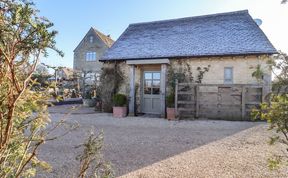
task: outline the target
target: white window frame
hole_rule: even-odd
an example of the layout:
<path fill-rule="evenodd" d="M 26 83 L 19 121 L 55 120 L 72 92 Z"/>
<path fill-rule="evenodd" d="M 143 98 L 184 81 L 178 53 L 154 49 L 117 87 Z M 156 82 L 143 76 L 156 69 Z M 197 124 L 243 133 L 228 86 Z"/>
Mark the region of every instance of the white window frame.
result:
<path fill-rule="evenodd" d="M 90 52 L 86 52 L 85 57 L 86 61 L 90 62 L 91 61 L 96 61 L 97 57 L 97 53 L 94 51 L 95 52 L 88 51 Z"/>
<path fill-rule="evenodd" d="M 234 79 L 233 71 L 233 67 L 224 67 L 224 84 L 233 84 L 233 77 Z M 230 70 L 231 72 L 231 78 L 228 79 L 226 75 L 226 70 Z"/>

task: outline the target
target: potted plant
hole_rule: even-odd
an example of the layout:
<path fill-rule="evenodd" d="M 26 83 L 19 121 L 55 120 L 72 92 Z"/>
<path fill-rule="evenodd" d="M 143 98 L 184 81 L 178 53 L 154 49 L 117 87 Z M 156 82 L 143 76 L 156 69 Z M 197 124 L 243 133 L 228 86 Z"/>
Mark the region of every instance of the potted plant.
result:
<path fill-rule="evenodd" d="M 166 111 L 167 113 L 167 119 L 170 120 L 175 120 L 176 116 L 175 103 L 175 95 L 172 93 L 170 94 L 166 97 L 167 105 Z"/>
<path fill-rule="evenodd" d="M 86 91 L 84 95 L 82 101 L 83 99 L 83 105 L 88 107 L 92 107 L 95 106 L 95 99 L 92 98 L 92 93 L 90 91 Z"/>
<path fill-rule="evenodd" d="M 125 95 L 121 94 L 116 94 L 115 96 L 114 94 L 113 101 L 113 105 L 114 103 L 113 110 L 113 117 L 117 117 L 119 118 L 126 117 L 127 115 L 127 97 Z"/>

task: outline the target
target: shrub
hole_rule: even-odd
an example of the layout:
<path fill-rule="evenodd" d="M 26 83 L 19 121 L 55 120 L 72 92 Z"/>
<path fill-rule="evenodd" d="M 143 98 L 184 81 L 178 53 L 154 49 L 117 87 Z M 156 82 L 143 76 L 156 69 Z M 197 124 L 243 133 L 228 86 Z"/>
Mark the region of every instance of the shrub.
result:
<path fill-rule="evenodd" d="M 127 97 L 125 95 L 121 94 L 116 94 L 115 96 L 114 94 L 113 101 L 114 106 L 117 106 L 122 107 L 126 105 L 127 101 Z"/>
<path fill-rule="evenodd" d="M 118 92 L 119 92 L 120 85 L 124 82 L 125 77 L 119 65 L 117 63 L 115 64 L 110 64 L 102 68 L 102 71 L 100 77 L 100 84 L 98 88 L 97 87 L 97 92 L 101 98 L 102 102 L 102 111 L 107 112 L 112 112 L 113 102 L 113 96 Z"/>
<path fill-rule="evenodd" d="M 103 159 L 102 151 L 103 145 L 103 133 L 101 132 L 100 134 L 96 135 L 93 133 L 91 133 L 87 140 L 82 144 L 78 146 L 75 147 L 78 148 L 82 148 L 83 152 L 76 157 L 76 158 L 80 163 L 80 167 L 78 176 L 79 178 L 90 177 L 98 177 L 109 178 L 114 177 L 114 173 L 110 164 Z"/>
<path fill-rule="evenodd" d="M 166 98 L 167 103 L 167 107 L 171 108 L 175 107 L 175 97 L 174 93 L 169 94 Z"/>
<path fill-rule="evenodd" d="M 91 91 L 86 91 L 84 97 L 84 99 L 92 99 L 92 95 Z"/>
<path fill-rule="evenodd" d="M 280 143 L 286 146 L 286 151 L 283 150 L 283 154 L 279 155 L 275 155 L 268 160 L 270 168 L 276 168 L 285 162 L 288 163 L 288 111 L 287 113 L 288 107 L 288 94 L 287 90 L 288 78 L 288 55 L 280 52 L 273 60 L 269 60 L 267 63 L 271 65 L 271 69 L 275 76 L 277 82 L 274 88 L 274 92 L 266 96 L 269 102 L 264 102 L 261 104 L 259 109 L 253 109 L 252 115 L 255 119 L 259 119 L 266 120 L 269 124 L 269 129 L 277 132 L 282 134 L 282 137 L 279 134 L 275 135 L 272 131 L 270 139 L 270 144 Z"/>

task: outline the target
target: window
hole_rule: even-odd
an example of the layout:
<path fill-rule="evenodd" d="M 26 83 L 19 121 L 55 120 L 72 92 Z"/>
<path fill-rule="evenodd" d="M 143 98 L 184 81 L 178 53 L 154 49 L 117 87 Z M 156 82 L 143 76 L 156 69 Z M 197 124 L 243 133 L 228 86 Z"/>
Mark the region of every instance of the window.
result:
<path fill-rule="evenodd" d="M 225 67 L 224 70 L 224 84 L 232 84 L 233 82 L 233 68 L 231 67 Z"/>
<path fill-rule="evenodd" d="M 94 37 L 92 36 L 89 37 L 89 42 L 92 43 L 93 43 L 94 39 Z"/>
<path fill-rule="evenodd" d="M 160 72 L 145 72 L 144 75 L 144 92 L 145 96 L 146 94 L 159 95 L 160 93 Z"/>
<path fill-rule="evenodd" d="M 96 61 L 96 52 L 87 52 L 86 55 L 86 61 Z"/>
<path fill-rule="evenodd" d="M 97 82 L 101 81 L 100 80 L 100 73 L 96 73 L 95 76 Z"/>

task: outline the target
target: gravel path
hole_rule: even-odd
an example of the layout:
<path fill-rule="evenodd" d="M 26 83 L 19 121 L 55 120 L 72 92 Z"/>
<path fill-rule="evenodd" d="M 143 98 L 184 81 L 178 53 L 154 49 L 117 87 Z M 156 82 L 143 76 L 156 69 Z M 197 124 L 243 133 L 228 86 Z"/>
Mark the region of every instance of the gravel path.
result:
<path fill-rule="evenodd" d="M 50 108 L 52 118 L 54 123 L 65 116 L 69 123 L 79 122 L 80 128 L 57 140 L 48 142 L 40 149 L 40 157 L 53 165 L 53 172 L 44 174 L 39 177 L 71 177 L 72 172 L 78 169 L 75 157 L 80 152 L 73 147 L 80 144 L 82 144 L 88 133 L 91 129 L 96 132 L 103 130 L 104 134 L 104 155 L 105 159 L 111 162 L 115 171 L 118 176 L 134 171 L 157 162 L 193 149 L 206 144 L 223 138 L 259 124 L 260 123 L 248 122 L 214 121 L 209 120 L 183 121 L 168 121 L 164 119 L 156 118 L 134 117 L 129 117 L 120 119 L 114 118 L 110 114 L 96 113 L 92 112 L 92 109 L 82 108 L 67 116 L 64 113 L 68 112 L 70 106 L 59 106 Z M 60 134 L 64 132 L 65 128 L 59 128 L 55 134 Z"/>
<path fill-rule="evenodd" d="M 272 146 L 267 144 L 269 136 L 266 123 L 260 125 L 239 133 L 211 143 L 195 149 L 180 154 L 161 161 L 136 171 L 123 176 L 120 178 L 133 178 L 137 177 L 146 178 L 173 178 L 177 177 L 194 178 L 209 178 L 219 178 L 217 177 L 225 178 L 227 177 L 232 178 L 237 177 L 274 178 L 283 178 L 288 177 L 288 167 L 283 166 L 278 170 L 272 171 L 268 169 L 267 162 L 268 158 L 275 154 L 281 154 L 285 147 L 279 144 Z"/>

